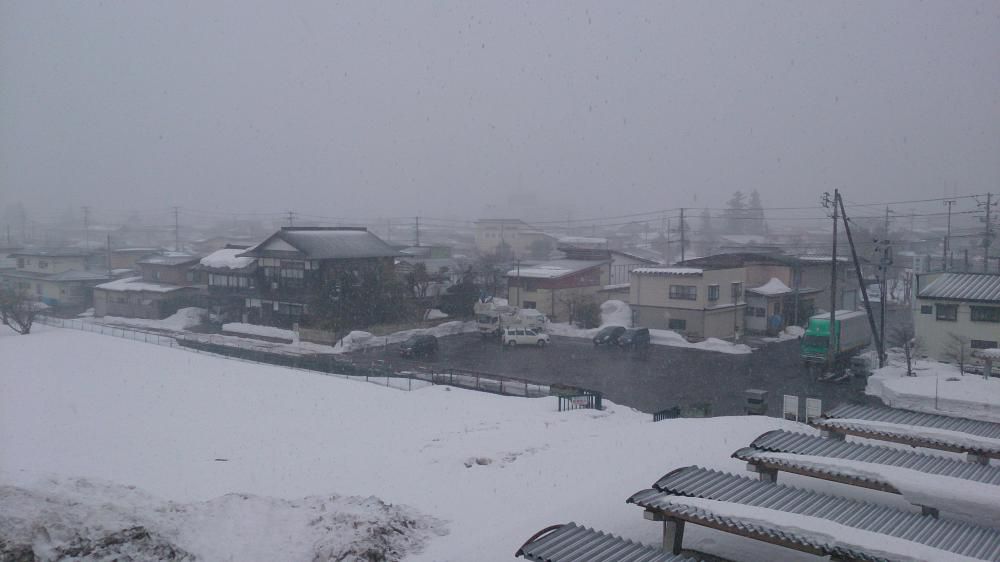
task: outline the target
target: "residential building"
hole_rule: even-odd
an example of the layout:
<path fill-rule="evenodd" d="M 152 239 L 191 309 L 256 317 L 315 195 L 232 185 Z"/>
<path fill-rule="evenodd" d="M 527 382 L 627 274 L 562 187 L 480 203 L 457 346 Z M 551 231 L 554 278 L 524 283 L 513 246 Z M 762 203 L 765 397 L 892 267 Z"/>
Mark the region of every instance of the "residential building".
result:
<path fill-rule="evenodd" d="M 602 261 L 607 263 L 608 285 L 617 286 L 627 285 L 630 281 L 630 273 L 634 268 L 643 267 L 660 266 L 665 264 L 640 250 L 620 249 L 609 249 L 606 239 L 598 238 L 565 237 L 560 239 L 557 248 L 569 260 L 581 260 Z"/>
<path fill-rule="evenodd" d="M 246 299 L 257 297 L 257 259 L 252 257 L 240 257 L 249 247 L 240 245 L 229 245 L 202 258 L 192 269 L 197 279 L 207 287 L 206 305 L 215 317 L 222 322 L 247 322 Z"/>
<path fill-rule="evenodd" d="M 394 275 L 394 261 L 400 254 L 385 242 L 363 227 L 284 227 L 259 244 L 236 256 L 257 259 L 255 279 L 256 295 L 245 299 L 246 317 L 250 323 L 289 327 L 310 320 L 310 307 L 328 281 L 336 279 L 343 272 L 357 272 L 370 267 L 381 268 L 387 275 Z"/>
<path fill-rule="evenodd" d="M 525 258 L 533 255 L 543 257 L 537 254 L 546 247 L 550 249 L 555 247 L 555 238 L 518 219 L 480 219 L 475 222 L 476 232 L 475 241 L 478 254 L 490 254 L 499 253 L 515 258 Z"/>
<path fill-rule="evenodd" d="M 22 250 L 9 254 L 9 259 L 13 259 L 16 267 L 0 270 L 0 284 L 7 288 L 25 292 L 39 301 L 56 308 L 86 308 L 92 303 L 92 287 L 111 279 L 106 267 L 97 267 L 101 261 L 87 252 L 71 250 Z"/>
<path fill-rule="evenodd" d="M 817 310 L 828 310 L 830 303 L 831 269 L 832 259 L 828 256 L 793 256 L 778 254 L 747 252 L 736 252 L 691 259 L 678 263 L 678 267 L 692 267 L 704 269 L 742 268 L 745 272 L 744 284 L 747 289 L 747 331 L 753 333 L 771 331 L 795 324 L 801 325 Z M 838 309 L 854 310 L 861 304 L 860 291 L 853 265 L 847 258 L 838 258 Z"/>
<path fill-rule="evenodd" d="M 507 272 L 507 296 L 509 302 L 519 307 L 537 309 L 556 321 L 566 321 L 572 316 L 575 307 L 588 302 L 600 302 L 598 292 L 606 285 L 609 277 L 607 261 L 579 260 L 562 259 L 515 267 Z"/>
<path fill-rule="evenodd" d="M 913 310 L 915 334 L 925 354 L 934 359 L 948 361 L 954 359 L 950 356 L 960 339 L 971 349 L 997 348 L 1000 343 L 1000 274 L 954 273 L 939 273 L 918 274 Z"/>
<path fill-rule="evenodd" d="M 134 248 L 121 248 L 111 250 L 110 255 L 111 264 L 109 268 L 113 270 L 130 269 L 138 269 L 137 261 L 145 257 L 161 252 L 159 248 L 145 247 L 138 247 Z"/>
<path fill-rule="evenodd" d="M 194 283 L 195 278 L 190 269 L 199 262 L 199 257 L 177 252 L 165 252 L 158 254 L 148 255 L 134 262 L 140 271 L 140 275 L 116 280 L 95 286 L 93 291 L 94 315 L 98 317 L 113 316 L 133 318 L 156 319 L 166 318 L 181 308 L 200 304 L 201 289 Z"/>
<path fill-rule="evenodd" d="M 744 268 L 706 269 L 686 267 L 661 267 L 657 268 L 637 268 L 632 270 L 629 301 L 633 311 L 633 324 L 650 328 L 669 329 L 680 333 L 691 339 L 700 339 L 712 337 L 733 339 L 743 333 L 745 309 L 744 290 L 746 274 Z"/>

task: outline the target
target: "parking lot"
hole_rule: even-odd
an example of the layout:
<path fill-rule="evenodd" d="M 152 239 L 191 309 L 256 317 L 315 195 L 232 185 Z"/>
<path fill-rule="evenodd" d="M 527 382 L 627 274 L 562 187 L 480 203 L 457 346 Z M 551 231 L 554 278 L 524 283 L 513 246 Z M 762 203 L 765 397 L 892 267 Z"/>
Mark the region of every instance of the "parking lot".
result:
<path fill-rule="evenodd" d="M 553 337 L 550 345 L 545 349 L 522 347 L 511 349 L 502 347 L 497 340 L 483 340 L 475 333 L 441 338 L 439 351 L 434 357 L 411 359 L 399 358 L 396 346 L 364 354 L 374 359 L 383 359 L 396 368 L 465 369 L 522 378 L 544 384 L 560 383 L 600 391 L 609 400 L 647 412 L 652 412 L 671 407 L 710 403 L 712 415 L 743 414 L 745 388 L 768 389 L 770 412 L 780 413 L 782 393 L 823 399 L 825 406 L 847 401 L 865 400 L 863 378 L 839 384 L 814 381 L 798 358 L 798 340 L 766 344 L 752 354 L 734 355 L 693 349 L 654 345 L 645 350 L 627 352 L 614 347 L 594 347 L 589 339 Z"/>

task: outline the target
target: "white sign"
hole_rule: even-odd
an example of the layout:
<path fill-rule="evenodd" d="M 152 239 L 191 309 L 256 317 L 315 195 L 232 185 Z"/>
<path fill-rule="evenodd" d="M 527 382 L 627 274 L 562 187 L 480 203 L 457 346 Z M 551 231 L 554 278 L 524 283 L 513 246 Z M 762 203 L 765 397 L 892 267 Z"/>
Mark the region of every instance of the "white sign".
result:
<path fill-rule="evenodd" d="M 798 421 L 799 417 L 799 397 L 795 395 L 783 395 L 783 416 L 785 419 Z"/>
<path fill-rule="evenodd" d="M 805 404 L 806 408 L 806 423 L 810 423 L 811 421 L 820 417 L 822 412 L 822 402 L 820 399 L 810 398 L 806 398 Z"/>

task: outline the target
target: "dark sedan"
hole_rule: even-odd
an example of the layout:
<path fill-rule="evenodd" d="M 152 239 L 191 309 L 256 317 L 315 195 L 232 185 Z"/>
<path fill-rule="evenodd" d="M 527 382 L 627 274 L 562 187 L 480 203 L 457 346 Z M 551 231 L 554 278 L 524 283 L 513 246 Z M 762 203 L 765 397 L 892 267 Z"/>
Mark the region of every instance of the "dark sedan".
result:
<path fill-rule="evenodd" d="M 593 342 L 595 346 L 604 345 L 610 345 L 617 344 L 620 337 L 627 329 L 621 326 L 606 326 L 598 331 L 598 332 L 593 338 Z"/>
<path fill-rule="evenodd" d="M 411 357 L 431 355 L 435 354 L 438 349 L 438 338 L 432 335 L 414 335 L 409 338 L 400 345 L 400 354 L 405 357 Z"/>

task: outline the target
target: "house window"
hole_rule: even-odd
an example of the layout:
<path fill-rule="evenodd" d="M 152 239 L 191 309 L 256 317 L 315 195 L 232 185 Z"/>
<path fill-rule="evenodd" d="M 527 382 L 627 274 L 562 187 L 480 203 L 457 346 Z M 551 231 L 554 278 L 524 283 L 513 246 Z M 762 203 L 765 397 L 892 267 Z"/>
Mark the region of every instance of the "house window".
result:
<path fill-rule="evenodd" d="M 697 287 L 689 285 L 670 285 L 669 290 L 669 298 L 676 300 L 697 300 Z"/>
<path fill-rule="evenodd" d="M 534 301 L 523 301 L 522 306 L 523 308 L 530 309 L 536 309 L 538 304 Z"/>
<path fill-rule="evenodd" d="M 720 292 L 719 289 L 719 285 L 708 285 L 708 301 L 718 301 Z"/>
<path fill-rule="evenodd" d="M 35 286 L 36 290 L 36 294 L 40 296 L 43 295 L 43 288 L 41 284 L 36 284 Z"/>
<path fill-rule="evenodd" d="M 1000 307 L 971 306 L 971 321 L 990 322 L 996 323 L 1000 322 Z"/>
<path fill-rule="evenodd" d="M 17 261 L 17 267 L 20 268 L 24 268 L 25 266 L 25 262 L 24 258 L 18 258 Z"/>
<path fill-rule="evenodd" d="M 734 303 L 738 302 L 739 297 L 742 296 L 742 290 L 743 290 L 741 282 L 731 282 L 731 293 L 732 299 Z"/>
<path fill-rule="evenodd" d="M 41 269 L 45 269 L 49 266 L 48 261 L 40 260 L 38 264 L 38 267 Z"/>
<path fill-rule="evenodd" d="M 920 310 L 921 314 L 925 314 L 928 315 L 933 313 L 933 306 L 931 305 L 921 305 Z"/>
<path fill-rule="evenodd" d="M 958 305 L 950 305 L 936 304 L 936 320 L 951 321 L 957 321 L 957 313 Z"/>
<path fill-rule="evenodd" d="M 677 330 L 682 331 L 686 330 L 686 319 L 668 319 L 668 328 L 671 330 Z"/>
<path fill-rule="evenodd" d="M 156 270 L 155 269 L 152 273 L 152 278 L 157 281 L 161 279 L 161 275 L 160 271 Z"/>
<path fill-rule="evenodd" d="M 970 340 L 970 347 L 973 349 L 991 349 L 997 347 L 997 341 L 979 340 L 974 340 Z"/>

